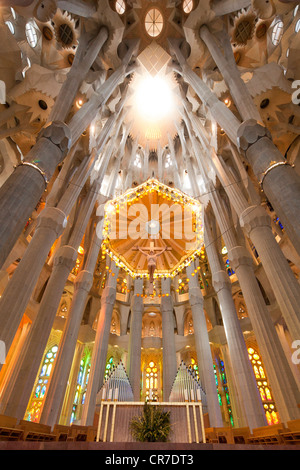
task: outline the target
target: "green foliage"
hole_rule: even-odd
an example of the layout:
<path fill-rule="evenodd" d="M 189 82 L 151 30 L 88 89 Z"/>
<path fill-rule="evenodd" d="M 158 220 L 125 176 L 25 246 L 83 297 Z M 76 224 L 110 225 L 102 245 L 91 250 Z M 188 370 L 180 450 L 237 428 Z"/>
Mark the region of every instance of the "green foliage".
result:
<path fill-rule="evenodd" d="M 148 405 L 146 402 L 143 409 L 143 413 L 141 416 L 133 418 L 130 423 L 130 428 L 133 436 L 137 441 L 142 442 L 166 442 L 169 434 L 171 430 L 170 417 L 170 412 L 166 412 L 159 409 L 161 407 L 153 405 Z"/>

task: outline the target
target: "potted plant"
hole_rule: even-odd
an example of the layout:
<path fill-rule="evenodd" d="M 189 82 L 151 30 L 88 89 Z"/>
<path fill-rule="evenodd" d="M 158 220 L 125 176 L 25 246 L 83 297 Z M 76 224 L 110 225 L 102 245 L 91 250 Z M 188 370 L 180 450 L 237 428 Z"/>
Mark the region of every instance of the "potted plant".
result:
<path fill-rule="evenodd" d="M 170 433 L 171 429 L 170 416 L 170 412 L 162 411 L 159 406 L 151 405 L 145 403 L 143 408 L 143 412 L 141 416 L 136 417 L 131 420 L 130 425 L 131 432 L 133 436 L 137 441 L 142 442 L 166 442 Z"/>

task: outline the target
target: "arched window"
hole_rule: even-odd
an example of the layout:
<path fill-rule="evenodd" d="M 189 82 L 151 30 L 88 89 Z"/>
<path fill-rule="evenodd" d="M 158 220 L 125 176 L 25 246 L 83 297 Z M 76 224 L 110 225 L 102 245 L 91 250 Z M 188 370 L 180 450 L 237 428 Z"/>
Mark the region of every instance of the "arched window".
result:
<path fill-rule="evenodd" d="M 43 402 L 49 381 L 51 373 L 53 368 L 53 364 L 58 350 L 58 346 L 56 345 L 49 349 L 45 355 L 38 378 L 25 415 L 25 419 L 29 421 L 37 422 L 39 421 Z"/>
<path fill-rule="evenodd" d="M 25 27 L 25 32 L 27 40 L 29 44 L 32 48 L 35 48 L 37 44 L 38 38 L 37 33 L 35 28 L 31 22 L 28 22 Z"/>
<path fill-rule="evenodd" d="M 267 421 L 269 425 L 276 424 L 279 422 L 279 418 L 269 385 L 267 380 L 266 375 L 262 361 L 260 356 L 258 352 L 251 347 L 249 347 L 248 350 L 249 358 L 253 368 L 258 388 L 263 405 L 266 415 Z"/>
<path fill-rule="evenodd" d="M 234 424 L 230 396 L 228 386 L 227 379 L 224 362 L 223 360 L 218 361 L 218 365 L 214 364 L 214 368 L 215 378 L 217 389 L 218 398 L 220 407 L 224 410 L 224 406 L 227 410 L 230 422 L 233 427 Z M 223 401 L 222 399 L 223 396 Z"/>
<path fill-rule="evenodd" d="M 80 413 L 85 400 L 86 393 L 89 376 L 90 370 L 90 357 L 91 359 L 90 351 L 85 353 L 80 362 L 79 373 L 78 371 L 77 381 L 71 416 L 70 423 L 71 424 L 76 420 L 80 419 Z"/>
<path fill-rule="evenodd" d="M 159 401 L 159 393 L 158 395 L 159 387 L 159 368 L 157 364 L 157 363 L 152 360 L 150 360 L 145 369 L 144 379 L 145 399 L 147 401 Z"/>

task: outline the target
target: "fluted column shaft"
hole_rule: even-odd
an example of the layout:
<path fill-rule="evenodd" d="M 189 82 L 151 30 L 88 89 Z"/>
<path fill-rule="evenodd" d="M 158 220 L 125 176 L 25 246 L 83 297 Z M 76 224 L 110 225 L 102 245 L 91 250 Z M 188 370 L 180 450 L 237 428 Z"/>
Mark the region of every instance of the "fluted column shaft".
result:
<path fill-rule="evenodd" d="M 7 399 L 3 402 L 1 408 L 3 413 L 23 419 L 30 396 L 47 343 L 64 288 L 70 272 L 74 266 L 78 255 L 77 251 L 83 236 L 87 224 L 95 204 L 99 187 L 96 181 L 91 187 L 89 192 L 83 202 L 77 221 L 71 232 L 68 244 L 59 248 L 54 258 L 52 271 L 35 319 L 30 331 L 22 359 L 22 364 L 19 372 L 15 380 L 14 389 Z"/>
<path fill-rule="evenodd" d="M 248 118 L 242 123 L 235 116 L 216 96 L 195 72 L 190 68 L 180 47 L 175 40 L 169 40 L 171 52 L 176 56 L 178 63 L 173 62 L 173 67 L 195 91 L 201 100 L 209 109 L 213 118 L 225 132 L 233 144 L 237 146 L 251 166 L 254 174 L 260 183 L 262 188 L 284 226 L 289 237 L 298 253 L 300 254 L 300 177 L 284 158 L 272 141 L 270 132 L 264 127 L 258 123 L 256 119 Z M 244 98 L 236 98 L 236 106 L 240 106 L 239 100 Z M 238 84 L 235 90 L 240 92 L 241 88 Z M 236 73 L 236 81 L 241 80 Z M 246 113 L 244 107 L 242 112 Z"/>
<path fill-rule="evenodd" d="M 141 395 L 141 389 L 140 385 L 141 379 L 141 354 L 142 332 L 142 320 L 144 309 L 143 298 L 140 297 L 143 292 L 143 279 L 134 279 L 134 291 L 131 303 L 131 316 L 129 340 L 127 365 L 129 381 L 132 387 L 135 402 L 136 401 L 140 401 Z"/>
<path fill-rule="evenodd" d="M 94 235 L 92 239 L 87 261 L 84 267 L 77 276 L 74 285 L 74 293 L 66 322 L 60 342 L 58 351 L 55 362 L 54 369 L 49 386 L 46 393 L 42 413 L 39 421 L 51 426 L 58 423 L 64 396 L 72 363 L 81 322 L 88 296 L 93 283 L 93 274 L 101 245 L 101 240 L 99 240 L 94 229 Z"/>
<path fill-rule="evenodd" d="M 218 297 L 224 327 L 233 370 L 239 397 L 243 404 L 244 412 L 248 425 L 250 429 L 266 425 L 266 420 L 264 411 L 254 375 L 252 366 L 249 360 L 248 353 L 233 300 L 230 281 L 227 273 L 221 263 L 209 224 L 208 218 L 206 215 L 205 226 L 205 246 L 212 275 L 213 285 Z"/>
<path fill-rule="evenodd" d="M 105 371 L 109 338 L 110 329 L 113 310 L 116 298 L 116 291 L 117 277 L 119 269 L 113 262 L 111 266 L 112 271 L 109 275 L 106 285 L 102 293 L 101 300 L 101 308 L 99 314 L 96 333 L 95 341 L 92 355 L 90 372 L 86 395 L 85 402 L 83 408 L 81 420 L 81 425 L 91 425 L 93 424 L 97 395 L 103 384 L 104 375 Z"/>
<path fill-rule="evenodd" d="M 195 344 L 198 362 L 198 366 L 201 371 L 200 375 L 204 383 L 202 384 L 205 391 L 206 395 L 210 426 L 215 427 L 223 427 L 223 422 L 218 399 L 211 350 L 207 328 L 206 320 L 203 307 L 203 298 L 201 290 L 196 278 L 190 274 L 194 271 L 194 263 L 192 263 L 187 268 L 187 272 L 190 280 L 189 283 L 189 302 L 192 310 L 193 324 L 194 328 Z"/>
<path fill-rule="evenodd" d="M 224 163 L 220 157 L 215 156 L 214 161 L 217 172 L 220 179 L 234 209 L 239 217 L 240 223 L 247 237 L 251 239 L 257 251 L 283 316 L 293 339 L 298 339 L 300 336 L 300 313 L 299 309 L 300 297 L 300 286 L 288 262 L 276 240 L 272 231 L 270 218 L 263 207 L 249 204 L 232 174 L 228 173 Z"/>
<path fill-rule="evenodd" d="M 171 278 L 167 278 L 161 280 L 162 286 L 162 294 L 166 295 L 161 297 L 161 307 L 160 305 L 162 320 L 162 333 L 163 355 L 163 400 L 168 402 L 173 383 L 177 372 L 176 353 L 175 342 L 174 325 L 173 302 L 171 296 Z"/>

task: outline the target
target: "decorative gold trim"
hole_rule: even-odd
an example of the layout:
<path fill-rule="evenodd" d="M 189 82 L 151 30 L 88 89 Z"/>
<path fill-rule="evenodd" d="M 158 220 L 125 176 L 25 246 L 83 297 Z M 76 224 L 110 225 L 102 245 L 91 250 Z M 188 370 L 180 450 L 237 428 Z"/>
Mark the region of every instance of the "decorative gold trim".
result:
<path fill-rule="evenodd" d="M 267 168 L 263 174 L 263 175 L 259 184 L 260 184 L 261 187 L 263 187 L 263 182 L 268 173 L 273 169 L 279 166 L 286 165 L 291 166 L 293 168 L 294 166 L 287 162 L 278 162 L 271 165 L 271 166 Z"/>
<path fill-rule="evenodd" d="M 42 176 L 44 180 L 45 184 L 46 187 L 48 183 L 49 182 L 46 176 L 46 173 L 42 170 L 36 165 L 32 163 L 28 162 L 21 162 L 21 163 L 15 166 L 15 169 L 20 166 L 27 165 L 25 166 L 29 166 L 37 170 Z"/>

